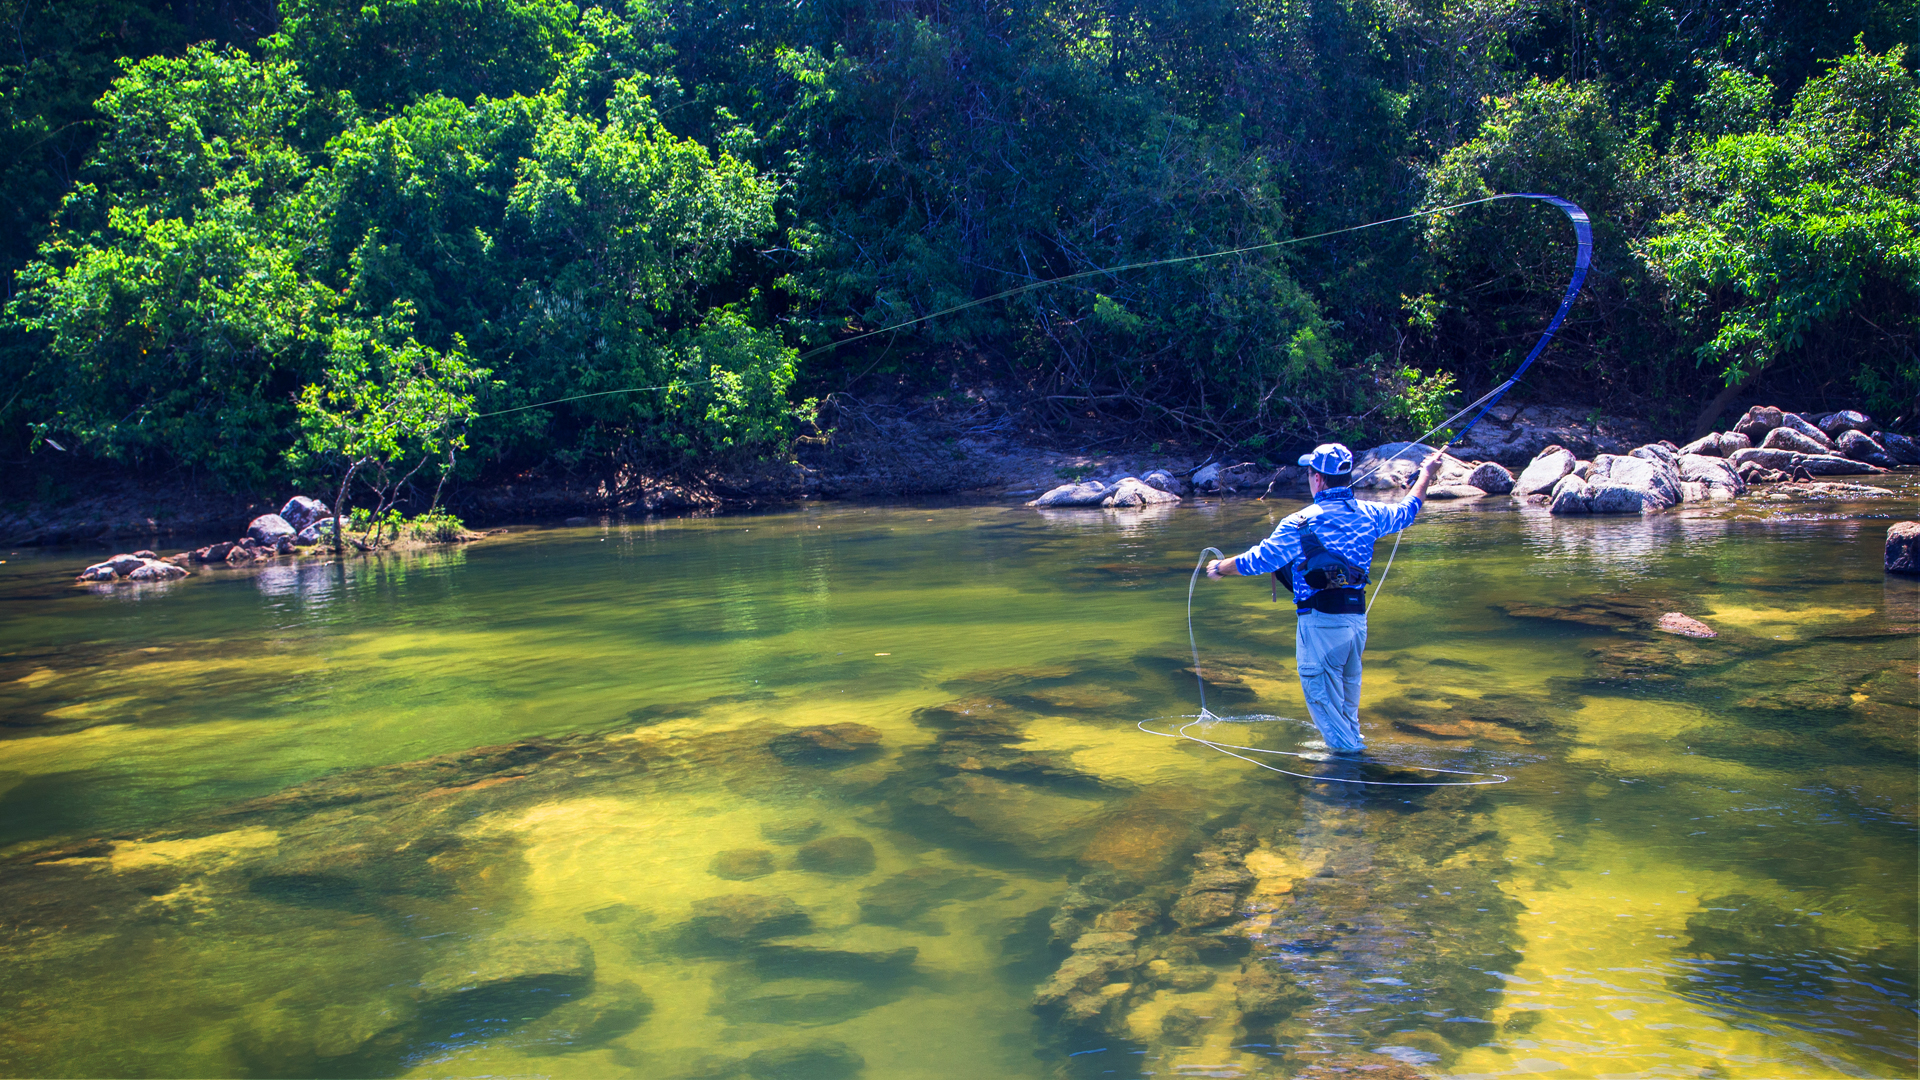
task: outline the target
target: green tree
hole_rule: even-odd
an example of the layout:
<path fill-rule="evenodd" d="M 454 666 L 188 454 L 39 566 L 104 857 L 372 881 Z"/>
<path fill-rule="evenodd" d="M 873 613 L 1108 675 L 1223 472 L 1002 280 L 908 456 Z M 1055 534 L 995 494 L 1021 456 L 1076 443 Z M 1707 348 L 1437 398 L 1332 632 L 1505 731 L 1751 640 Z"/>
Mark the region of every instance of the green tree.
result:
<path fill-rule="evenodd" d="M 415 476 L 437 462 L 442 479 L 453 468 L 455 452 L 467 448 L 461 425 L 474 415 L 472 386 L 489 375 L 457 350 L 438 352 L 409 339 L 396 347 L 387 340 L 401 328 L 377 319 L 369 324 L 337 328 L 328 339 L 329 365 L 322 379 L 301 389 L 297 402 L 299 438 L 285 456 L 296 474 L 317 478 L 330 473 L 338 482 L 332 503 L 335 550 L 341 549 L 344 517 L 356 477 L 372 490 L 374 504 L 368 511 L 369 521 L 380 522 Z M 438 487 L 431 511 L 438 507 Z"/>
<path fill-rule="evenodd" d="M 1755 131 L 1700 139 L 1675 165 L 1675 203 L 1638 251 L 1671 291 L 1675 319 L 1703 365 L 1733 391 L 1782 358 L 1851 380 L 1871 408 L 1899 412 L 1907 407 L 1920 378 L 1915 346 L 1920 329 L 1920 93 L 1898 47 L 1884 55 L 1858 50 L 1801 89 L 1786 120 Z"/>
<path fill-rule="evenodd" d="M 365 109 L 384 112 L 437 92 L 463 101 L 536 92 L 546 86 L 574 49 L 580 9 L 572 0 L 285 0 L 280 5 L 284 28 L 268 43 L 274 56 L 297 62 L 306 78 L 317 87 L 348 90 Z"/>
<path fill-rule="evenodd" d="M 240 53 L 196 48 L 179 58 L 153 57 L 130 66 L 99 103 L 111 127 L 79 185 L 64 201 L 52 236 L 19 278 L 21 288 L 7 312 L 35 338 L 35 365 L 22 376 L 24 403 L 49 425 L 103 456 L 127 460 L 176 459 L 199 463 L 239 483 L 264 480 L 277 456 L 275 440 L 293 418 L 286 395 L 317 371 L 338 297 L 300 271 L 302 224 L 295 211 L 314 166 L 305 148 L 320 141 L 336 118 L 328 103 L 309 94 L 289 64 L 261 64 Z"/>

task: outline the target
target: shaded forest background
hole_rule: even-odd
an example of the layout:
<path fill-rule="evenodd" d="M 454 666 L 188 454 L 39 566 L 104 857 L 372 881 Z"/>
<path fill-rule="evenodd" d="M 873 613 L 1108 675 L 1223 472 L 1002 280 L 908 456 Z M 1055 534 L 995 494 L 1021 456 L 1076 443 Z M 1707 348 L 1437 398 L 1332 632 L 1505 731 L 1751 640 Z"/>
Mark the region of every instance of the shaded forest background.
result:
<path fill-rule="evenodd" d="M 833 342 L 1020 286 L 1093 269 L 1272 243 L 1504 191 L 1550 191 L 1582 204 L 1596 222 L 1595 270 L 1565 329 L 1519 394 L 1650 417 L 1678 436 L 1742 399 L 1868 411 L 1911 429 L 1920 377 L 1920 120 L 1912 0 L 1066 0 L 635 0 L 598 6 L 562 0 L 3 0 L 6 137 L 0 144 L 5 317 L 0 326 L 0 455 L 20 466 L 53 454 L 183 472 L 239 491 L 337 470 L 357 452 L 474 475 L 532 468 L 705 469 L 787 455 L 850 400 L 879 391 L 963 398 L 984 424 L 1064 436 L 1118 432 L 1265 457 L 1325 438 L 1401 437 L 1512 372 L 1558 302 L 1572 260 L 1571 230 L 1550 206 L 1510 201 L 1275 249 L 1077 279 L 831 349 Z"/>

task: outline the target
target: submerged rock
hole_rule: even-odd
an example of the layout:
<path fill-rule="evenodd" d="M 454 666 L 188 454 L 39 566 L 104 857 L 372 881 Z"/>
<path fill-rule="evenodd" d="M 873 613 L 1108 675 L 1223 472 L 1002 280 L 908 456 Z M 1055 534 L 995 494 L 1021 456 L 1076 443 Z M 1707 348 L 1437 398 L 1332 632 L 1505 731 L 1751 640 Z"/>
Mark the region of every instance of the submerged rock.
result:
<path fill-rule="evenodd" d="M 824 838 L 807 843 L 798 850 L 796 860 L 798 867 L 809 871 L 837 876 L 861 876 L 872 872 L 876 864 L 875 849 L 869 840 L 854 836 L 835 836 Z"/>
<path fill-rule="evenodd" d="M 1003 883 L 999 878 L 941 867 L 916 867 L 862 889 L 858 900 L 864 921 L 884 925 L 899 925 L 910 921 L 948 902 L 983 898 L 997 891 Z"/>
<path fill-rule="evenodd" d="M 587 996 L 559 1005 L 524 1032 L 506 1041 L 529 1054 L 547 1056 L 593 1049 L 630 1032 L 646 1020 L 653 1010 L 653 1000 L 635 983 L 628 981 L 607 985 L 598 985 Z"/>
<path fill-rule="evenodd" d="M 1235 1003 L 1243 1015 L 1251 1019 L 1270 1021 L 1284 1019 L 1313 1001 L 1313 997 L 1288 973 L 1266 958 L 1254 956 L 1246 961 L 1235 983 Z"/>
<path fill-rule="evenodd" d="M 715 876 L 730 880 L 747 880 L 771 873 L 775 868 L 773 853 L 765 849 L 732 849 L 715 854 L 708 871 Z"/>
<path fill-rule="evenodd" d="M 876 950 L 849 950 L 785 944 L 760 944 L 749 948 L 748 957 L 765 977 L 796 976 L 821 979 L 838 979 L 865 982 L 883 981 L 900 977 L 910 969 L 917 958 L 919 950 L 913 946 Z"/>
<path fill-rule="evenodd" d="M 745 1062 L 746 1072 L 757 1080 L 843 1080 L 862 1071 L 866 1063 L 864 1058 L 845 1043 L 832 1040 L 819 1040 L 801 1045 L 759 1050 L 748 1056 Z"/>
<path fill-rule="evenodd" d="M 823 823 L 817 819 L 800 819 L 789 821 L 767 822 L 761 824 L 760 829 L 761 835 L 771 842 L 784 845 L 794 845 L 803 843 L 818 835 L 824 828 Z"/>
<path fill-rule="evenodd" d="M 569 936 L 493 936 L 464 943 L 426 972 L 419 984 L 422 993 L 433 999 L 466 994 L 507 995 L 542 992 L 579 993 L 590 982 L 595 968 L 593 949 L 583 938 Z"/>
<path fill-rule="evenodd" d="M 716 941 L 731 943 L 753 942 L 775 937 L 806 933 L 811 928 L 811 918 L 794 901 L 787 897 L 750 894 L 735 894 L 710 898 L 694 904 L 696 914 L 690 922 L 696 931 Z"/>
<path fill-rule="evenodd" d="M 1678 612 L 1669 612 L 1662 615 L 1655 627 L 1658 631 L 1694 638 L 1714 638 L 1718 636 L 1717 632 L 1704 623 Z"/>
<path fill-rule="evenodd" d="M 783 760 L 794 764 L 817 764 L 845 761 L 877 749 L 882 741 L 882 735 L 876 728 L 856 723 L 839 723 L 827 725 L 810 726 L 781 734 L 768 742 L 768 749 Z"/>

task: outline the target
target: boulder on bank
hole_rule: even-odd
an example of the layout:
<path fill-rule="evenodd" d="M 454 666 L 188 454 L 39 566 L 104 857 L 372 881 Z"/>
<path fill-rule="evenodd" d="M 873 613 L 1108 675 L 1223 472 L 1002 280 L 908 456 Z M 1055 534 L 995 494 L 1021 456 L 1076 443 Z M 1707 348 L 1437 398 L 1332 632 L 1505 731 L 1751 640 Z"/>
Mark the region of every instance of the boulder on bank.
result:
<path fill-rule="evenodd" d="M 1516 480 L 1512 473 L 1503 466 L 1495 462 L 1489 461 L 1477 465 L 1465 483 L 1490 495 L 1502 495 L 1510 493 L 1516 487 Z"/>
<path fill-rule="evenodd" d="M 1144 474 L 1140 479 L 1145 484 L 1160 491 L 1176 495 L 1182 494 L 1183 482 L 1169 471 L 1165 469 L 1154 469 Z"/>
<path fill-rule="evenodd" d="M 263 544 L 273 545 L 282 537 L 292 538 L 299 531 L 278 514 L 265 514 L 255 518 L 249 523 L 246 532 L 249 537 Z"/>
<path fill-rule="evenodd" d="M 1854 410 L 1841 410 L 1830 414 L 1820 420 L 1817 426 L 1830 438 L 1838 440 L 1843 432 L 1849 431 L 1870 432 L 1874 429 L 1872 420 L 1864 414 Z"/>
<path fill-rule="evenodd" d="M 331 544 L 334 537 L 335 519 L 329 516 L 314 521 L 304 527 L 293 539 L 293 544 L 297 546 L 314 546 L 320 544 Z"/>
<path fill-rule="evenodd" d="M 1853 460 L 1862 461 L 1882 467 L 1890 467 L 1894 464 L 1883 446 L 1868 435 L 1855 429 L 1849 429 L 1842 432 L 1835 441 L 1835 448 L 1843 456 Z"/>
<path fill-rule="evenodd" d="M 1681 448 L 1680 453 L 1727 458 L 1739 450 L 1748 448 L 1753 444 L 1747 437 L 1735 431 L 1711 433 L 1694 441 Z"/>
<path fill-rule="evenodd" d="M 1896 522 L 1888 531 L 1885 550 L 1885 569 L 1886 573 L 1920 577 L 1920 521 Z"/>
<path fill-rule="evenodd" d="M 1404 442 L 1390 442 L 1365 450 L 1356 456 L 1352 473 L 1357 477 L 1364 477 L 1353 486 L 1360 489 L 1398 488 L 1410 486 L 1426 461 L 1436 452 L 1435 448 L 1420 443 Z"/>
<path fill-rule="evenodd" d="M 1555 491 L 1562 478 L 1573 472 L 1577 460 L 1572 452 L 1556 444 L 1545 448 L 1529 463 L 1515 482 L 1512 494 L 1519 496 L 1549 493 Z"/>
<path fill-rule="evenodd" d="M 1871 437 L 1884 448 L 1887 455 L 1896 465 L 1920 465 L 1920 443 L 1903 435 L 1884 431 L 1875 431 Z"/>
<path fill-rule="evenodd" d="M 331 518 L 332 512 L 324 502 L 304 495 L 295 495 L 284 505 L 279 514 L 296 532 L 303 531 L 311 525 L 324 518 Z"/>
<path fill-rule="evenodd" d="M 1761 444 L 1762 448 L 1786 450 L 1803 454 L 1823 454 L 1831 448 L 1830 442 L 1824 445 L 1821 440 L 1816 440 L 1790 427 L 1782 426 L 1770 431 Z"/>
<path fill-rule="evenodd" d="M 1128 476 L 1122 479 L 1110 489 L 1099 505 L 1112 508 L 1137 508 L 1151 505 L 1177 503 L 1181 501 L 1181 495 L 1153 486 L 1137 478 Z"/>
<path fill-rule="evenodd" d="M 1810 454 L 1803 457 L 1796 463 L 1798 468 L 1803 469 L 1812 476 L 1854 475 L 1875 473 L 1883 470 L 1867 462 L 1853 460 L 1833 454 Z"/>
<path fill-rule="evenodd" d="M 1804 455 L 1787 450 L 1754 447 L 1737 451 L 1728 458 L 1736 467 L 1744 472 L 1748 464 L 1763 469 L 1789 473 Z"/>
<path fill-rule="evenodd" d="M 1052 489 L 1024 505 L 1037 508 L 1058 507 L 1090 507 L 1100 505 L 1108 493 L 1107 485 L 1098 481 L 1063 484 Z"/>
<path fill-rule="evenodd" d="M 1707 498 L 1717 501 L 1732 498 L 1744 493 L 1747 487 L 1736 466 L 1725 458 L 1694 454 L 1682 454 L 1677 462 L 1681 482 L 1705 485 Z"/>
<path fill-rule="evenodd" d="M 1758 445 L 1764 440 L 1767 434 L 1779 426 L 1783 415 L 1782 410 L 1771 406 L 1756 406 L 1749 409 L 1733 427 L 1733 431 L 1747 438 L 1752 445 Z"/>
<path fill-rule="evenodd" d="M 1806 437 L 1829 451 L 1834 444 L 1832 439 L 1818 427 L 1796 413 L 1783 412 L 1779 427 L 1792 430 Z"/>

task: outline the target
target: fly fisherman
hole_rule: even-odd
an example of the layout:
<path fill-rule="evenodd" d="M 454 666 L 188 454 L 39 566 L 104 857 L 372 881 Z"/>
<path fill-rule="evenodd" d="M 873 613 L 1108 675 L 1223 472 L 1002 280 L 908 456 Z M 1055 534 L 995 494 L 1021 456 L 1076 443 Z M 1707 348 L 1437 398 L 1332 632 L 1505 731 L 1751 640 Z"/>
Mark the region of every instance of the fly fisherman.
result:
<path fill-rule="evenodd" d="M 1330 751 L 1343 756 L 1358 755 L 1364 748 L 1358 717 L 1366 636 L 1365 597 L 1375 541 L 1410 526 L 1421 508 L 1423 498 L 1445 455 L 1433 452 L 1405 498 L 1393 505 L 1358 501 L 1352 489 L 1353 454 L 1345 445 L 1330 442 L 1297 459 L 1308 468 L 1313 504 L 1283 519 L 1267 539 L 1237 557 L 1209 562 L 1207 577 L 1250 576 L 1271 572 L 1291 587 L 1297 613 L 1296 660 L 1310 715 Z"/>

